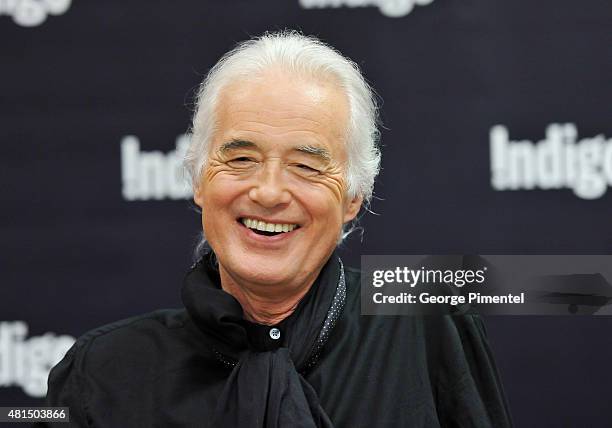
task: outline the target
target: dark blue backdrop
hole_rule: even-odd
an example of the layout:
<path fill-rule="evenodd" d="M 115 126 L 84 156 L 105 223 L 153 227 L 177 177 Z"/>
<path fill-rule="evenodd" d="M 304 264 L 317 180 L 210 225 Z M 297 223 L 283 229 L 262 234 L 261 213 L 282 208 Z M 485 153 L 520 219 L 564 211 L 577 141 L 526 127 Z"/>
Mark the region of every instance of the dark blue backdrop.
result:
<path fill-rule="evenodd" d="M 199 228 L 199 218 L 171 171 L 182 148 L 176 141 L 188 128 L 195 89 L 210 66 L 236 42 L 270 29 L 295 28 L 322 38 L 358 62 L 383 99 L 383 170 L 375 188 L 374 215 L 363 216 L 363 241 L 354 235 L 342 250 L 346 261 L 358 266 L 360 254 L 608 253 L 612 248 L 611 197 L 607 192 L 589 200 L 576 195 L 569 185 L 547 190 L 522 184 L 515 190 L 496 190 L 492 185 L 489 132 L 494 125 L 504 125 L 511 141 L 539 142 L 550 124 L 573 124 L 577 130 L 575 147 L 600 134 L 604 145 L 611 144 L 612 4 L 607 0 L 433 0 L 376 0 L 367 7 L 347 7 L 355 1 L 258 0 L 142 1 L 18 0 L 0 3 L 1 76 L 0 83 L 2 221 L 0 225 L 0 405 L 38 405 L 49 366 L 75 337 L 101 324 L 161 307 L 179 307 L 181 278 L 191 263 L 191 253 Z M 517 427 L 609 426 L 609 390 L 612 379 L 612 317 L 494 317 L 486 320 Z M 604 151 L 596 153 L 593 171 L 604 174 Z"/>

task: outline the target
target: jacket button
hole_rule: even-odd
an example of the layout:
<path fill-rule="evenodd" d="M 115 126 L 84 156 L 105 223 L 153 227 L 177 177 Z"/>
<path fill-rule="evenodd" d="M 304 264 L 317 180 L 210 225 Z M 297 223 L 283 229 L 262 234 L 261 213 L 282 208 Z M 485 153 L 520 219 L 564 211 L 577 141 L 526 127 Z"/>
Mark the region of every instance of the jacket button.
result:
<path fill-rule="evenodd" d="M 281 334 L 280 330 L 277 328 L 272 328 L 271 330 L 270 328 L 269 334 L 272 339 L 276 340 L 280 338 Z"/>

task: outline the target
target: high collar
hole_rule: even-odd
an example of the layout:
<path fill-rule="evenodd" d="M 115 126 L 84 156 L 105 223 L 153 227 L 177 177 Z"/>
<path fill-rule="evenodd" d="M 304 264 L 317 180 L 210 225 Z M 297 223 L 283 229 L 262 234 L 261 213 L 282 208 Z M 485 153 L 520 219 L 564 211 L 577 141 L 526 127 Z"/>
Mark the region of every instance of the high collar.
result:
<path fill-rule="evenodd" d="M 294 312 L 276 326 L 266 326 L 246 320 L 241 306 L 235 298 L 221 288 L 221 283 L 214 253 L 208 250 L 186 275 L 182 291 L 183 303 L 198 329 L 204 333 L 205 339 L 215 352 L 236 362 L 246 350 L 261 352 L 269 351 L 287 346 L 297 367 L 304 365 L 316 343 L 330 309 L 335 301 L 341 276 L 341 263 L 335 251 L 328 259 L 314 283 L 298 304 Z M 271 329 L 278 329 L 281 338 L 274 339 Z"/>

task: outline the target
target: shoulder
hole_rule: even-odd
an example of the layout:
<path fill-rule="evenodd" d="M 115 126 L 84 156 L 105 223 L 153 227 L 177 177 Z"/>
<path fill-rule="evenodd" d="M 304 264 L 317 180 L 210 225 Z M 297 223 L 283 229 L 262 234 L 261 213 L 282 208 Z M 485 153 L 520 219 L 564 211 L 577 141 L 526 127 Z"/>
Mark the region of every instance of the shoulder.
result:
<path fill-rule="evenodd" d="M 80 336 L 59 363 L 54 366 L 49 375 L 48 384 L 47 405 L 58 406 L 74 404 L 75 418 L 84 417 L 85 411 L 84 403 L 88 401 L 93 391 L 107 391 L 116 389 L 115 385 L 124 385 L 126 390 L 130 384 L 137 384 L 141 381 L 150 378 L 155 369 L 174 362 L 171 357 L 177 354 L 177 344 L 186 343 L 188 320 L 184 310 L 174 309 L 166 309 L 148 313 L 113 322 L 93 329 Z"/>
<path fill-rule="evenodd" d="M 465 330 L 472 330 L 483 335 L 485 334 L 484 324 L 481 316 L 471 307 L 470 310 L 462 314 L 444 315 L 433 315 L 429 316 L 423 315 L 372 316 L 366 316 L 367 319 L 376 320 L 383 320 L 387 323 L 408 324 L 413 325 L 416 323 L 422 325 L 423 331 L 437 337 L 439 333 L 445 331 L 450 333 L 457 332 L 465 332 Z M 356 310 L 360 310 L 361 286 L 361 280 L 362 274 L 361 270 L 353 267 L 344 266 L 345 279 L 347 290 L 347 302 L 352 305 L 351 309 Z"/>
<path fill-rule="evenodd" d="M 404 343 L 412 349 L 418 348 L 426 355 L 428 360 L 442 360 L 450 358 L 461 358 L 468 354 L 468 358 L 483 349 L 487 352 L 488 346 L 483 318 L 474 311 L 462 314 L 446 315 L 429 315 L 379 316 L 361 315 L 361 270 L 350 267 L 344 267 L 347 290 L 347 297 L 344 317 L 357 322 L 348 322 L 347 327 L 359 329 L 358 335 L 362 336 L 371 334 L 376 337 L 376 343 L 396 346 Z"/>
<path fill-rule="evenodd" d="M 475 335 L 481 337 L 486 337 L 486 332 L 482 318 L 472 307 L 470 310 L 462 314 L 442 315 L 419 315 L 375 316 L 366 316 L 365 318 L 371 320 L 380 320 L 386 323 L 392 323 L 402 325 L 418 325 L 421 327 L 423 334 L 431 336 L 435 339 L 438 339 L 446 334 L 464 338 L 469 334 Z M 357 310 L 361 308 L 360 302 L 361 294 L 361 280 L 362 274 L 361 270 L 353 267 L 345 266 L 344 269 L 347 292 L 347 303 L 351 304 L 353 310 Z"/>
<path fill-rule="evenodd" d="M 120 320 L 97 327 L 85 333 L 78 338 L 75 344 L 75 348 L 84 348 L 90 346 L 94 343 L 99 344 L 111 344 L 117 342 L 129 341 L 126 343 L 133 343 L 134 340 L 139 341 L 167 333 L 167 331 L 184 327 L 185 321 L 185 311 L 180 309 L 162 309 Z"/>
<path fill-rule="evenodd" d="M 92 329 L 79 337 L 58 366 L 70 366 L 71 370 L 76 370 L 80 372 L 105 372 L 110 368 L 118 369 L 122 366 L 132 366 L 138 362 L 140 366 L 154 359 L 162 357 L 176 343 L 184 342 L 184 332 L 187 321 L 187 317 L 184 309 L 163 309 L 120 320 Z"/>

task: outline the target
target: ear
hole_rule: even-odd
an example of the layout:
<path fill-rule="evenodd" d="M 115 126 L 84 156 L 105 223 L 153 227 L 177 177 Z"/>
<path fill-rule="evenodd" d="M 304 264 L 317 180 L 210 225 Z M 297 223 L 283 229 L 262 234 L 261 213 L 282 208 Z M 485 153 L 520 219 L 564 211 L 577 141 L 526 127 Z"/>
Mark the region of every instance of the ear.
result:
<path fill-rule="evenodd" d="M 204 198 L 203 193 L 202 184 L 201 182 L 195 185 L 194 184 L 193 191 L 194 195 L 193 196 L 194 201 L 202 210 L 203 206 L 203 202 Z"/>
<path fill-rule="evenodd" d="M 356 217 L 361 207 L 363 200 L 363 196 L 358 196 L 348 201 L 343 220 L 344 223 L 350 222 L 352 220 Z"/>

